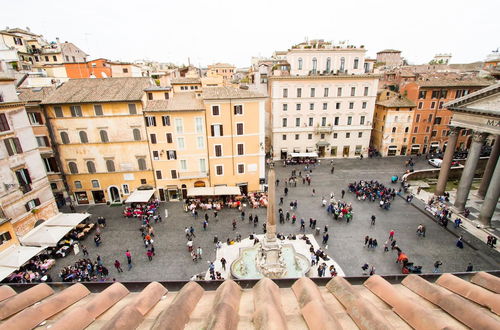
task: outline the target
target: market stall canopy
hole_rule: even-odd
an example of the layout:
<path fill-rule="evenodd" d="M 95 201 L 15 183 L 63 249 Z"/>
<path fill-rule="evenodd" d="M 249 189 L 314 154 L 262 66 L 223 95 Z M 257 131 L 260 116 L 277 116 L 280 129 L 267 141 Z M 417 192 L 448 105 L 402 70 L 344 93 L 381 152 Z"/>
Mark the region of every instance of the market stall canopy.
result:
<path fill-rule="evenodd" d="M 129 196 L 125 202 L 126 203 L 145 203 L 149 202 L 155 191 L 154 187 L 153 189 L 141 190 L 137 189 Z"/>
<path fill-rule="evenodd" d="M 0 266 L 5 267 L 16 268 L 16 269 L 20 267 L 33 257 L 35 256 L 45 249 L 45 247 L 32 247 L 16 245 L 12 245 L 0 253 Z"/>
<path fill-rule="evenodd" d="M 6 278 L 15 271 L 17 270 L 16 268 L 2 267 L 0 267 L 0 281 L 4 280 Z"/>
<path fill-rule="evenodd" d="M 42 224 L 45 226 L 56 226 L 71 227 L 75 227 L 84 220 L 91 216 L 91 214 L 87 213 L 68 213 L 70 214 L 59 213 L 59 214 L 51 218 Z"/>
<path fill-rule="evenodd" d="M 43 225 L 36 227 L 21 238 L 19 239 L 23 245 L 32 246 L 57 246 L 57 243 L 72 229 L 71 227 L 51 226 L 47 226 Z"/>
<path fill-rule="evenodd" d="M 187 194 L 189 196 L 212 196 L 233 195 L 241 195 L 241 191 L 239 187 L 231 186 L 217 186 L 215 187 L 201 187 L 189 188 Z"/>
<path fill-rule="evenodd" d="M 289 155 L 293 158 L 295 157 L 308 158 L 306 157 L 313 158 L 317 158 L 318 156 L 319 155 L 315 152 L 310 152 L 306 153 L 292 153 Z"/>
<path fill-rule="evenodd" d="M 231 186 L 217 186 L 215 187 L 214 188 L 214 195 L 241 195 L 241 191 L 239 187 Z"/>

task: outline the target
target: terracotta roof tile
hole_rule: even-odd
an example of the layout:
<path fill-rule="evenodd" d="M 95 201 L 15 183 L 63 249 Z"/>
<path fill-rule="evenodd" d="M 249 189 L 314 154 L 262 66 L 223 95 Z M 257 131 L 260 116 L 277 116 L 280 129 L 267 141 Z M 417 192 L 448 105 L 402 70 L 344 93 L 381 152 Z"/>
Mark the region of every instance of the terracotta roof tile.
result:
<path fill-rule="evenodd" d="M 201 79 L 199 78 L 194 78 L 182 77 L 178 77 L 180 78 L 175 78 L 171 79 L 171 83 L 172 85 L 181 84 L 201 84 Z"/>
<path fill-rule="evenodd" d="M 340 301 L 356 324 L 362 329 L 375 329 L 379 330 L 386 329 L 393 329 L 393 328 L 384 316 L 379 312 L 377 308 L 367 301 L 361 298 L 355 291 L 349 282 L 348 282 L 342 277 L 336 277 L 331 279 L 326 286 L 329 291 Z"/>
<path fill-rule="evenodd" d="M 140 77 L 138 78 L 99 78 L 77 79 L 70 79 L 43 100 L 41 104 L 70 104 L 102 102 L 113 102 L 140 101 L 144 95 L 144 89 L 152 85 L 152 79 Z"/>
<path fill-rule="evenodd" d="M 5 285 L 0 287 L 0 301 L 2 301 L 16 295 L 16 291 L 9 286 Z"/>
<path fill-rule="evenodd" d="M 151 282 L 139 295 L 134 301 L 133 305 L 142 315 L 146 315 L 150 309 L 154 307 L 154 306 L 168 291 L 164 286 L 157 282 Z"/>
<path fill-rule="evenodd" d="M 49 86 L 51 87 L 31 88 L 19 88 L 18 91 L 20 93 L 18 97 L 21 101 L 30 102 L 40 102 L 45 98 L 49 96 L 50 94 L 56 90 L 55 86 Z"/>
<path fill-rule="evenodd" d="M 232 280 L 225 280 L 216 291 L 216 296 L 213 303 L 213 307 L 207 322 L 206 328 L 210 330 L 236 330 L 238 325 L 239 317 L 238 312 L 241 295 L 241 287 Z"/>
<path fill-rule="evenodd" d="M 247 90 L 242 89 L 233 87 L 229 87 L 223 86 L 225 87 L 205 87 L 203 90 L 203 98 L 208 100 L 213 99 L 235 99 L 256 98 L 265 98 L 265 96 L 259 93 L 254 92 Z"/>
<path fill-rule="evenodd" d="M 83 284 L 78 283 L 47 299 L 38 304 L 23 310 L 0 325 L 0 329 L 30 329 L 34 328 L 43 321 L 63 310 L 89 294 L 90 292 Z"/>
<path fill-rule="evenodd" d="M 329 312 L 326 308 L 321 294 L 317 286 L 311 279 L 304 277 L 296 281 L 292 287 L 292 289 L 296 296 L 301 308 L 302 315 L 306 321 L 310 329 L 332 329 L 341 328 L 341 327 L 337 319 L 332 315 Z"/>
<path fill-rule="evenodd" d="M 184 329 L 188 321 L 193 310 L 204 293 L 204 289 L 200 285 L 195 282 L 189 282 L 179 291 L 171 305 L 160 314 L 157 319 L 152 328 L 158 330 L 167 328 L 173 330 L 179 330 Z"/>
<path fill-rule="evenodd" d="M 461 296 L 477 303 L 490 309 L 490 310 L 500 316 L 500 295 L 475 285 L 471 283 L 461 279 L 451 274 L 442 274 L 435 283 Z"/>
<path fill-rule="evenodd" d="M 279 288 L 273 281 L 267 278 L 262 278 L 253 289 L 253 295 L 254 311 L 253 322 L 256 329 L 287 329 L 287 325 L 285 316 L 281 302 L 281 298 Z"/>
<path fill-rule="evenodd" d="M 409 275 L 401 282 L 411 290 L 435 304 L 469 327 L 479 329 L 498 329 L 499 323 L 489 314 L 485 310 L 481 309 L 472 303 L 438 286 L 427 281 L 416 275 Z"/>
<path fill-rule="evenodd" d="M 31 288 L 4 301 L 0 302 L 0 320 L 3 320 L 8 317 L 32 305 L 53 294 L 54 290 L 48 285 L 44 283 L 41 283 Z"/>
<path fill-rule="evenodd" d="M 389 99 L 377 102 L 377 105 L 381 105 L 387 107 L 416 107 L 415 103 L 406 97 L 404 96 L 397 96 Z"/>
<path fill-rule="evenodd" d="M 135 329 L 144 321 L 144 316 L 132 305 L 128 305 L 123 308 L 120 312 L 116 314 L 105 324 L 100 328 L 103 330 L 124 330 Z"/>
<path fill-rule="evenodd" d="M 498 294 L 500 294 L 500 278 L 497 277 L 492 275 L 485 272 L 478 272 L 471 278 L 471 282 L 478 285 L 483 287 Z"/>
<path fill-rule="evenodd" d="M 171 99 L 165 100 L 154 100 L 148 101 L 146 106 L 145 111 L 186 111 L 201 110 L 205 110 L 202 98 L 197 98 L 194 92 L 184 92 L 175 94 Z"/>

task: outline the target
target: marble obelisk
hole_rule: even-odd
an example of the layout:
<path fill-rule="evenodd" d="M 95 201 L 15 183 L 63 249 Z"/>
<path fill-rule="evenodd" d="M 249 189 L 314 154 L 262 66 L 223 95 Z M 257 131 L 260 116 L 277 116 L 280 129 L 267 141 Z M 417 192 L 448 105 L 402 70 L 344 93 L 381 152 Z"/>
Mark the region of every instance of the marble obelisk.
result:
<path fill-rule="evenodd" d="M 276 230 L 275 207 L 276 186 L 275 182 L 276 180 L 275 177 L 275 169 L 271 164 L 268 174 L 268 204 L 267 211 L 266 234 L 266 238 L 267 242 L 276 242 Z"/>

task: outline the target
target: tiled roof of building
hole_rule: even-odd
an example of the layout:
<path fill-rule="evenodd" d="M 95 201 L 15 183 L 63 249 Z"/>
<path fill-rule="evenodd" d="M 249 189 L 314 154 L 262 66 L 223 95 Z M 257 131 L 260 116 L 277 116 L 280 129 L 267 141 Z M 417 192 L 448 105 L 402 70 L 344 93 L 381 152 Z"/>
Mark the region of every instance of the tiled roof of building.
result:
<path fill-rule="evenodd" d="M 239 88 L 229 87 L 224 86 L 222 87 L 205 87 L 203 90 L 203 98 L 208 100 L 211 99 L 234 99 L 255 98 L 264 98 L 266 97 L 262 94 Z"/>
<path fill-rule="evenodd" d="M 79 103 L 104 102 L 135 101 L 139 101 L 143 97 L 145 88 L 152 85 L 151 78 L 139 77 L 137 78 L 99 78 L 77 79 L 71 79 L 58 88 L 56 91 L 43 100 L 42 104 L 56 104 Z"/>
<path fill-rule="evenodd" d="M 468 280 L 449 274 L 443 274 L 433 283 L 415 275 L 408 275 L 400 283 L 392 284 L 378 275 L 371 276 L 361 285 L 352 285 L 344 277 L 335 277 L 325 285 L 305 277 L 297 280 L 291 285 L 281 282 L 281 288 L 270 279 L 262 279 L 250 288 L 254 282 L 245 282 L 245 289 L 232 280 L 226 280 L 215 290 L 206 290 L 197 282 L 187 282 L 180 291 L 168 291 L 169 287 L 156 282 L 149 283 L 140 293 L 130 292 L 124 284 L 115 283 L 101 291 L 104 285 L 92 289 L 93 293 L 82 283 L 74 284 L 60 292 L 62 285 L 40 284 L 20 293 L 7 286 L 0 287 L 0 329 L 32 329 L 43 323 L 44 327 L 54 330 L 65 329 L 167 329 L 373 329 L 405 329 L 411 327 L 415 329 L 500 329 L 500 278 L 480 271 Z"/>
<path fill-rule="evenodd" d="M 178 93 L 173 95 L 173 97 L 167 100 L 154 100 L 148 101 L 146 106 L 145 111 L 181 111 L 204 110 L 205 108 L 202 99 L 196 97 L 195 92 L 184 92 L 182 93 Z"/>
<path fill-rule="evenodd" d="M 231 64 L 227 63 L 214 63 L 216 64 L 208 65 L 208 68 L 234 68 L 235 66 Z"/>
<path fill-rule="evenodd" d="M 428 80 L 422 80 L 416 81 L 419 86 L 424 87 L 481 87 L 485 87 L 491 84 L 488 80 L 482 79 L 462 79 L 464 80 L 456 79 L 430 79 Z"/>
<path fill-rule="evenodd" d="M 392 107 L 390 108 L 397 107 L 416 107 L 415 103 L 406 97 L 401 95 L 398 96 L 394 97 L 393 97 L 389 99 L 377 102 L 377 104 L 386 107 Z"/>
<path fill-rule="evenodd" d="M 174 78 L 171 80 L 171 84 L 173 85 L 178 84 L 201 84 L 201 79 L 197 77 L 197 78 L 180 77 L 178 78 Z"/>
<path fill-rule="evenodd" d="M 27 88 L 19 88 L 18 91 L 20 93 L 18 96 L 21 101 L 28 102 L 40 102 L 47 97 L 56 90 L 55 86 L 49 86 L 49 87 Z"/>
<path fill-rule="evenodd" d="M 144 90 L 146 91 L 168 91 L 172 89 L 170 86 L 158 86 L 154 85 L 154 86 L 149 87 Z"/>
<path fill-rule="evenodd" d="M 377 52 L 377 54 L 382 53 L 401 53 L 401 51 L 393 49 L 387 49 Z"/>

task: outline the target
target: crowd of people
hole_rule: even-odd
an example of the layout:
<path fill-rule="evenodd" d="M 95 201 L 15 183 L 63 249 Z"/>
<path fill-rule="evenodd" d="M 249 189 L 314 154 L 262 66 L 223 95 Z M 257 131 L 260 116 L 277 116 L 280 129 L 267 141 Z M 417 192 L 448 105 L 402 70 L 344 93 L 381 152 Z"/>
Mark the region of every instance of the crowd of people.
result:
<path fill-rule="evenodd" d="M 49 273 L 49 269 L 55 264 L 55 260 L 51 258 L 49 254 L 44 253 L 34 257 L 28 261 L 25 265 L 21 266 L 18 270 L 14 272 L 4 280 L 4 282 L 17 283 L 29 283 L 48 282 L 52 282 L 52 279 Z"/>
<path fill-rule="evenodd" d="M 86 259 L 80 259 L 70 266 L 63 267 L 59 273 L 59 276 L 62 282 L 88 282 L 105 281 L 109 280 L 109 270 L 104 266 L 102 258 L 98 255 L 94 261 L 88 258 Z"/>
<path fill-rule="evenodd" d="M 263 192 L 252 192 L 245 195 L 227 197 L 225 196 L 219 198 L 215 197 L 205 198 L 200 197 L 196 198 L 190 198 L 186 199 L 185 211 L 194 213 L 198 210 L 206 211 L 211 210 L 220 211 L 225 208 L 232 209 L 240 209 L 249 207 L 253 208 L 266 207 L 268 206 L 268 200 L 267 193 Z"/>
<path fill-rule="evenodd" d="M 375 180 L 368 181 L 366 180 L 360 180 L 362 181 L 350 183 L 348 186 L 349 191 L 355 194 L 357 199 L 360 201 L 368 200 L 374 202 L 379 199 L 379 204 L 381 208 L 389 210 L 391 202 L 395 198 L 396 194 L 395 188 L 389 188 Z"/>

